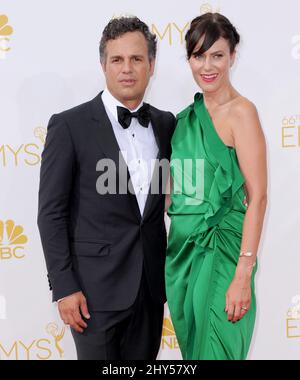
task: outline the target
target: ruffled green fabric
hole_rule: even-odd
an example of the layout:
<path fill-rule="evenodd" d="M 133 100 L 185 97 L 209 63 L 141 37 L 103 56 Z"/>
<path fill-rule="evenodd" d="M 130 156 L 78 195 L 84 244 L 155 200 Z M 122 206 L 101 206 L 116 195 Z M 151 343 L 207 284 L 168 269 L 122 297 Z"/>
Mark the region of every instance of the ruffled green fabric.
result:
<path fill-rule="evenodd" d="M 203 185 L 202 199 L 196 194 L 196 202 L 190 202 L 194 195 L 186 192 L 183 185 L 180 192 L 172 192 L 171 197 L 172 203 L 167 213 L 171 217 L 166 263 L 166 284 L 168 303 L 178 342 L 184 359 L 244 359 L 248 352 L 254 325 L 256 308 L 255 304 L 254 281 L 255 269 L 252 278 L 252 305 L 245 317 L 236 324 L 227 321 L 227 315 L 224 311 L 225 303 L 225 294 L 234 274 L 240 250 L 243 222 L 246 210 L 245 203 L 244 179 L 240 170 L 235 149 L 225 145 L 218 135 L 204 104 L 203 95 L 199 93 L 195 95 L 194 102 L 177 116 L 177 125 L 172 141 L 171 173 L 173 184 L 178 182 L 177 176 L 182 174 L 183 183 L 188 183 L 188 189 L 195 183 L 196 174 L 202 173 Z M 188 170 L 176 171 L 176 165 L 172 165 L 173 160 L 183 168 L 185 159 L 191 159 L 196 165 L 196 160 L 203 160 L 203 173 L 199 170 Z"/>

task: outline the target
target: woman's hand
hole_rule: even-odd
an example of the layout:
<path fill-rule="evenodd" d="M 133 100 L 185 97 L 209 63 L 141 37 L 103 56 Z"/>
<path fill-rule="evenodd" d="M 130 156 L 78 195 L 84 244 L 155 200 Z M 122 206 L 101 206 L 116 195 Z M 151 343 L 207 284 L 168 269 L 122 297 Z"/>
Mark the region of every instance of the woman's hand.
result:
<path fill-rule="evenodd" d="M 231 283 L 226 293 L 226 304 L 225 311 L 228 315 L 228 321 L 235 322 L 239 321 L 246 314 L 250 307 L 251 303 L 251 278 L 252 266 L 241 264 L 239 263 L 237 267 L 236 273 L 234 278 Z"/>

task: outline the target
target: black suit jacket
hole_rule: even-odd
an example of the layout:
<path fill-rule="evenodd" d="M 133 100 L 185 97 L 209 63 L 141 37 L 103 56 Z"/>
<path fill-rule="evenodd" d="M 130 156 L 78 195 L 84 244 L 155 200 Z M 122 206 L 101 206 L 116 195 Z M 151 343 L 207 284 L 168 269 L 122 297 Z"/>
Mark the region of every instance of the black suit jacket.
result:
<path fill-rule="evenodd" d="M 96 164 L 101 159 L 110 158 L 118 165 L 120 150 L 102 101 L 100 92 L 93 100 L 51 117 L 41 164 L 39 197 L 38 224 L 48 272 L 49 285 L 53 292 L 53 301 L 81 290 L 86 295 L 90 310 L 120 310 L 128 308 L 134 301 L 137 294 L 143 266 L 153 298 L 159 302 L 165 302 L 164 268 L 166 244 L 166 231 L 164 221 L 164 196 L 161 192 L 165 185 L 160 172 L 159 178 L 160 194 L 148 194 L 143 216 L 141 216 L 135 194 L 120 192 L 119 183 L 124 187 L 127 183 L 117 170 L 116 180 L 118 185 L 116 194 L 108 194 L 100 195 L 96 190 L 96 181 L 103 172 L 96 171 Z M 151 106 L 151 121 L 158 146 L 160 159 L 170 159 L 170 142 L 175 126 L 175 118 L 171 113 L 158 110 Z M 130 174 L 124 163 L 129 180 Z"/>

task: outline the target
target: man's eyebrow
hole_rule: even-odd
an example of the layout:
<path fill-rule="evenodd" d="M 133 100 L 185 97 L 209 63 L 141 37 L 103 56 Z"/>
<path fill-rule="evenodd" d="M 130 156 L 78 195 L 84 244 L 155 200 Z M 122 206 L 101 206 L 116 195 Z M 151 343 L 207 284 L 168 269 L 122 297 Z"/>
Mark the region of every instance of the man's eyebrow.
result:
<path fill-rule="evenodd" d="M 129 57 L 131 58 L 135 58 L 137 57 L 139 58 L 143 58 L 143 55 L 141 54 L 133 54 Z M 121 55 L 113 55 L 109 57 L 111 58 L 109 59 L 122 58 L 124 57 Z"/>
<path fill-rule="evenodd" d="M 121 58 L 122 58 L 121 55 L 114 55 L 110 57 L 110 59 Z"/>

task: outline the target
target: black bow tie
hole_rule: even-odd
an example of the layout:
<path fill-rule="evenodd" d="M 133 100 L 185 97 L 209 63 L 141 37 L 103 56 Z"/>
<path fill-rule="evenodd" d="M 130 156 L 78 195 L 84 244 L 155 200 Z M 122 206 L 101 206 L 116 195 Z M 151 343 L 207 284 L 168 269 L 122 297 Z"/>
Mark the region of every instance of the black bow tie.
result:
<path fill-rule="evenodd" d="M 150 108 L 149 104 L 145 103 L 144 103 L 142 107 L 135 112 L 131 112 L 126 108 L 118 106 L 117 105 L 118 120 L 121 125 L 124 129 L 126 129 L 130 126 L 132 118 L 135 117 L 138 119 L 139 124 L 143 125 L 142 126 L 147 128 L 149 124 L 150 120 Z"/>

